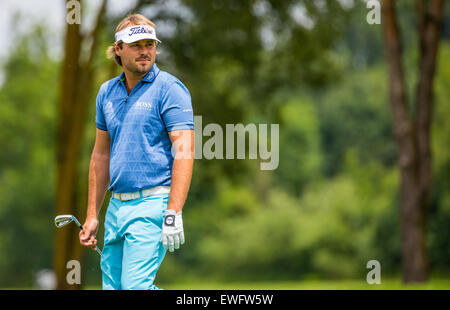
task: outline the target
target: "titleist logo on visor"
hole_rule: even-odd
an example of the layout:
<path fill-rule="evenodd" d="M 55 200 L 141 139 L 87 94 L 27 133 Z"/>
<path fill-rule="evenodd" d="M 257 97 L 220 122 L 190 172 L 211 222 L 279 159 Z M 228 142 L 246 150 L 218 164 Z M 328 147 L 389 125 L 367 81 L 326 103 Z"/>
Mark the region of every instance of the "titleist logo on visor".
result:
<path fill-rule="evenodd" d="M 134 34 L 138 34 L 145 33 L 153 34 L 153 30 L 151 28 L 147 27 L 148 28 L 141 26 L 135 26 L 137 27 L 132 27 L 129 29 L 129 33 L 128 36 L 130 36 Z"/>
<path fill-rule="evenodd" d="M 115 42 L 122 41 L 126 43 L 130 43 L 141 40 L 146 39 L 157 40 L 155 41 L 161 42 L 156 36 L 156 30 L 152 27 L 148 25 L 134 25 L 124 29 L 120 31 L 115 34 Z"/>

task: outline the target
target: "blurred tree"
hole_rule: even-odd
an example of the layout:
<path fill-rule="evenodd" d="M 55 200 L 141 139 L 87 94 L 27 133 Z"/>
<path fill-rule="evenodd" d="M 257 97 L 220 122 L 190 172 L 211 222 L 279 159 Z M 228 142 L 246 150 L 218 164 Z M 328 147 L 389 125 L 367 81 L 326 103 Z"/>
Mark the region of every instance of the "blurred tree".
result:
<path fill-rule="evenodd" d="M 0 152 L 0 195 L 2 199 L 0 210 L 0 286 L 5 287 L 32 287 L 34 274 L 41 269 L 51 267 L 52 251 L 52 237 L 55 229 L 52 222 L 54 194 L 53 190 L 55 149 L 54 135 L 56 114 L 55 112 L 56 92 L 52 85 L 58 82 L 58 64 L 50 55 L 48 29 L 37 25 L 29 34 L 17 36 L 10 50 L 10 54 L 2 67 L 4 81 L 0 88 L 0 140 L 2 144 L 2 152 Z M 23 21 L 23 16 L 14 20 Z M 12 24 L 13 28 L 19 24 Z"/>
<path fill-rule="evenodd" d="M 450 44 L 444 41 L 440 47 L 439 56 L 439 66 L 436 75 L 435 89 L 436 93 L 436 108 L 434 112 L 435 118 L 432 125 L 433 182 L 433 195 L 430 210 L 429 235 L 430 257 L 430 265 L 435 268 L 444 269 L 450 265 L 450 247 L 448 247 L 450 236 L 450 153 L 449 147 L 450 143 L 450 124 L 448 121 L 448 115 L 450 115 L 450 103 L 448 99 L 450 95 Z"/>
<path fill-rule="evenodd" d="M 57 172 L 55 183 L 55 202 L 56 214 L 70 214 L 79 215 L 78 208 L 80 203 L 79 180 L 79 161 L 86 114 L 94 79 L 92 63 L 99 44 L 98 39 L 106 8 L 107 0 L 104 0 L 98 12 L 96 22 L 91 33 L 85 35 L 81 33 L 80 24 L 67 22 L 63 61 L 61 65 L 61 79 L 59 101 L 59 115 L 58 119 L 56 160 Z M 78 227 L 71 225 L 57 231 L 55 235 L 54 257 L 53 262 L 57 277 L 58 289 L 78 288 L 78 285 L 69 285 L 66 281 L 66 265 L 68 261 L 74 259 L 81 260 L 81 248 L 78 241 Z M 81 52 L 86 47 L 87 41 L 91 44 L 87 55 Z M 65 2 L 69 4 L 70 0 Z"/>
<path fill-rule="evenodd" d="M 407 88 L 402 60 L 402 41 L 398 24 L 395 0 L 384 0 L 382 5 L 385 48 L 389 71 L 390 101 L 394 132 L 397 144 L 398 160 L 401 171 L 400 200 L 402 240 L 403 278 L 404 282 L 422 282 L 427 280 L 429 266 L 426 241 L 427 223 L 427 218 L 431 195 L 432 181 L 430 142 L 430 130 L 432 122 L 433 102 L 433 81 L 435 73 L 437 52 L 441 38 L 444 12 L 444 0 L 416 0 L 416 7 L 420 56 L 419 63 L 419 78 L 416 90 L 415 109 L 412 113 L 408 107 Z"/>

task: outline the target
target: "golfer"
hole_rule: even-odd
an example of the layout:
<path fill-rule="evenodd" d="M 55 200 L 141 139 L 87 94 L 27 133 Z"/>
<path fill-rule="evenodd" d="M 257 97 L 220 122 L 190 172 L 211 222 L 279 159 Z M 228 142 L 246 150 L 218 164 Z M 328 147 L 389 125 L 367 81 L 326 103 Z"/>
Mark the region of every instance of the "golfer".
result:
<path fill-rule="evenodd" d="M 124 70 L 121 75 L 104 83 L 98 93 L 96 103 L 96 139 L 90 163 L 87 217 L 79 236 L 81 245 L 92 247 L 97 244 L 98 217 L 107 189 L 112 192 L 105 218 L 104 246 L 101 261 L 103 289 L 158 289 L 153 283 L 167 250 L 172 252 L 185 242 L 181 212 L 189 189 L 193 167 L 193 136 L 194 122 L 190 95 L 186 87 L 174 76 L 159 69 L 155 63 L 159 41 L 156 35 L 156 25 L 142 15 L 134 14 L 126 17 L 116 28 L 115 43 L 106 52 Z"/>

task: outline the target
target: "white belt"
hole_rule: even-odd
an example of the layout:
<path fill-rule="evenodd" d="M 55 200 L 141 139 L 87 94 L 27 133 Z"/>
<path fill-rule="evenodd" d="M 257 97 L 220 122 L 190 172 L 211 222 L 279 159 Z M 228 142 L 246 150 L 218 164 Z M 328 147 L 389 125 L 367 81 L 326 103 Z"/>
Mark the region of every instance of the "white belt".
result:
<path fill-rule="evenodd" d="M 126 201 L 145 197 L 152 195 L 165 194 L 169 194 L 170 192 L 170 186 L 158 186 L 146 189 L 135 192 L 125 193 L 117 193 L 113 192 L 111 197 L 118 199 L 122 201 Z"/>

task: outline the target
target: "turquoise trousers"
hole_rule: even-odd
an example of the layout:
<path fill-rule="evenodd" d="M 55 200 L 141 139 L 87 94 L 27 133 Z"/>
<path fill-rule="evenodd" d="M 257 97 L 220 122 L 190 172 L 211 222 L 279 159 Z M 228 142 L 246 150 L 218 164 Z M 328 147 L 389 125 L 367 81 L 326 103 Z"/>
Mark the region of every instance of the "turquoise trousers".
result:
<path fill-rule="evenodd" d="M 102 286 L 104 290 L 134 289 L 141 290 L 158 289 L 153 283 L 166 252 L 161 241 L 161 236 L 164 213 L 168 205 L 169 193 L 159 195 L 153 195 L 128 201 L 121 201 L 111 197 L 105 218 L 105 225 L 104 246 L 101 259 L 102 281 Z"/>

